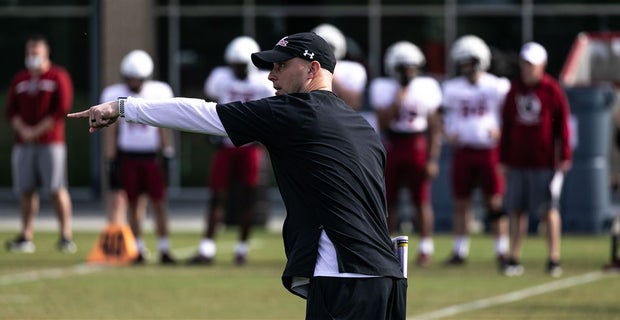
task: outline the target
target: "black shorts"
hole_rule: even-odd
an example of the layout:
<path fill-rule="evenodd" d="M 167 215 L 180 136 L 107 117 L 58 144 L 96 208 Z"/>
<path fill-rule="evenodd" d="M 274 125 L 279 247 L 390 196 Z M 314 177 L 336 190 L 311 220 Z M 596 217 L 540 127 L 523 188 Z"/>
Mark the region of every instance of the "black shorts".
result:
<path fill-rule="evenodd" d="M 407 279 L 400 279 L 384 277 L 370 278 L 347 278 L 325 277 L 313 277 L 310 282 L 307 300 L 306 320 L 343 319 L 368 320 L 406 320 L 406 307 Z"/>

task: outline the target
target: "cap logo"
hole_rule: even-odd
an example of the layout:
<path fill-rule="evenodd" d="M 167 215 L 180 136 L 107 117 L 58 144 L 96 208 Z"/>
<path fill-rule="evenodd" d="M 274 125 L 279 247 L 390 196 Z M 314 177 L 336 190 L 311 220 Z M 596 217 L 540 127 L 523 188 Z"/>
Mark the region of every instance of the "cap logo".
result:
<path fill-rule="evenodd" d="M 303 54 L 303 56 L 308 56 L 310 60 L 314 59 L 314 57 L 315 53 L 312 53 L 308 52 L 307 48 Z"/>
<path fill-rule="evenodd" d="M 284 40 L 288 37 L 285 37 L 280 40 L 279 41 L 276 45 L 277 46 L 279 46 L 286 47 L 288 43 L 288 41 Z"/>

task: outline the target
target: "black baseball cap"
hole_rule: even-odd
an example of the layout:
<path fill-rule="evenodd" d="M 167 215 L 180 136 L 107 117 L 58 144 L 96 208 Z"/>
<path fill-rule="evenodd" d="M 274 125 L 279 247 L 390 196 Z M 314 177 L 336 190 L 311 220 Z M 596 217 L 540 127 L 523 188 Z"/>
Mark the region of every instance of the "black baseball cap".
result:
<path fill-rule="evenodd" d="M 332 48 L 323 38 L 312 32 L 304 32 L 287 36 L 278 41 L 273 49 L 258 52 L 251 55 L 252 62 L 257 67 L 263 69 L 271 69 L 274 63 L 288 60 L 297 57 L 301 58 L 308 61 L 318 61 L 323 69 L 325 69 L 333 73 L 336 64 L 336 60 Z"/>

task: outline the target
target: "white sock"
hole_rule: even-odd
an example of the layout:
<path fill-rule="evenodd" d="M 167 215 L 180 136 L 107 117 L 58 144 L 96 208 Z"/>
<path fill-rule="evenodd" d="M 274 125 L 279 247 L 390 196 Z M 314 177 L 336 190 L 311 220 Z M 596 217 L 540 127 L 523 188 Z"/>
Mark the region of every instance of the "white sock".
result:
<path fill-rule="evenodd" d="M 138 251 L 138 252 L 143 253 L 145 250 L 145 244 L 143 239 L 141 238 L 136 238 L 135 240 Z"/>
<path fill-rule="evenodd" d="M 170 247 L 170 243 L 168 238 L 166 237 L 162 237 L 158 239 L 158 248 L 159 252 L 168 252 Z"/>
<path fill-rule="evenodd" d="M 426 238 L 421 238 L 418 246 L 418 250 L 419 252 L 424 254 L 431 255 L 434 253 L 434 244 L 433 239 L 429 237 L 424 237 Z"/>
<path fill-rule="evenodd" d="M 459 236 L 454 238 L 453 249 L 454 253 L 459 256 L 459 257 L 464 258 L 468 257 L 469 251 L 469 237 L 465 236 Z"/>
<path fill-rule="evenodd" d="M 247 242 L 239 242 L 236 246 L 235 248 L 235 252 L 236 254 L 247 255 L 249 251 L 249 246 Z"/>
<path fill-rule="evenodd" d="M 213 240 L 211 239 L 205 238 L 201 240 L 199 247 L 199 251 L 200 255 L 207 257 L 211 257 L 215 256 L 216 252 L 216 246 Z"/>
<path fill-rule="evenodd" d="M 509 249 L 509 237 L 504 235 L 505 236 L 500 236 L 496 238 L 495 243 L 495 252 L 499 255 L 504 255 L 504 256 L 508 253 Z"/>

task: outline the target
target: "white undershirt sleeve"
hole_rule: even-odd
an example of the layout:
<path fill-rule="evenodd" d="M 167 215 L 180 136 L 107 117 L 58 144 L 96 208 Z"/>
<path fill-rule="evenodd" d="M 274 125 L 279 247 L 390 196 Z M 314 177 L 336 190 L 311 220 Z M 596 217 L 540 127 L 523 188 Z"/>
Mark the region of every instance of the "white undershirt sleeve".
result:
<path fill-rule="evenodd" d="M 215 102 L 208 102 L 202 99 L 184 98 L 154 99 L 145 99 L 132 97 L 128 97 L 124 107 L 125 121 L 184 131 L 216 135 L 226 136 L 227 134 L 217 113 Z"/>

